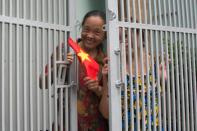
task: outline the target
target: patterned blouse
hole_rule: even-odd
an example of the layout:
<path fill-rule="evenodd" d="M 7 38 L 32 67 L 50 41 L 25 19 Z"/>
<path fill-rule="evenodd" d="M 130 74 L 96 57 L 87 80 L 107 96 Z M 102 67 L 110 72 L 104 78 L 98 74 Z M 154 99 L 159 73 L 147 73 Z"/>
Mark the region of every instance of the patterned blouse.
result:
<path fill-rule="evenodd" d="M 99 110 L 99 108 L 100 98 L 93 92 L 89 90 L 84 86 L 84 82 L 83 79 L 85 76 L 84 70 L 82 66 L 82 65 L 79 64 L 79 85 L 77 102 L 78 116 L 78 130 L 81 131 L 107 131 L 108 129 L 107 122 L 102 116 Z M 102 62 L 104 57 L 104 55 L 101 50 L 100 50 L 96 58 L 95 59 L 100 66 L 101 68 L 103 64 Z"/>
<path fill-rule="evenodd" d="M 159 120 L 158 116 L 159 114 L 158 109 L 159 111 L 158 98 L 158 91 L 157 93 L 158 88 L 156 86 L 155 89 L 155 94 L 154 105 L 153 102 L 153 84 L 152 77 L 150 74 L 149 79 L 149 86 L 147 85 L 146 80 L 147 76 L 144 76 L 144 86 L 142 86 L 142 80 L 140 76 L 136 81 L 136 77 L 133 77 L 133 111 L 134 117 L 133 115 L 134 121 L 134 130 L 137 130 L 137 91 L 136 82 L 138 83 L 139 99 L 139 121 L 138 125 L 140 125 L 140 131 L 142 128 L 142 105 L 143 101 L 142 96 L 142 87 L 144 87 L 144 107 L 145 125 L 145 130 L 149 129 L 148 128 L 148 120 L 151 122 L 150 127 L 152 131 L 154 122 L 153 111 L 154 108 L 155 112 L 155 116 L 156 130 L 158 129 L 159 125 Z M 127 108 L 128 114 L 128 127 L 130 130 L 131 126 L 130 124 L 131 120 L 130 105 L 130 80 L 128 75 L 127 78 L 127 100 L 128 110 Z M 125 120 L 124 101 L 124 89 L 122 92 L 122 108 L 123 116 L 122 120 L 123 130 L 125 127 Z M 148 87 L 150 92 L 149 98 L 150 104 L 150 117 L 148 118 Z"/>

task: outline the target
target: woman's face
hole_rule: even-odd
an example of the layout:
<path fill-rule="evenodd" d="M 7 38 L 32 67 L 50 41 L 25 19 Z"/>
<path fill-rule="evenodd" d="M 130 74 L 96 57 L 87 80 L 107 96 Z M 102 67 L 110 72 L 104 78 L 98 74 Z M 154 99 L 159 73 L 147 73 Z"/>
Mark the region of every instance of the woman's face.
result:
<path fill-rule="evenodd" d="M 82 32 L 81 36 L 82 42 L 84 47 L 89 50 L 97 48 L 98 45 L 100 45 L 104 38 L 105 32 L 104 34 L 103 28 L 104 22 L 102 18 L 98 16 L 91 16 L 86 19 L 82 28 Z"/>

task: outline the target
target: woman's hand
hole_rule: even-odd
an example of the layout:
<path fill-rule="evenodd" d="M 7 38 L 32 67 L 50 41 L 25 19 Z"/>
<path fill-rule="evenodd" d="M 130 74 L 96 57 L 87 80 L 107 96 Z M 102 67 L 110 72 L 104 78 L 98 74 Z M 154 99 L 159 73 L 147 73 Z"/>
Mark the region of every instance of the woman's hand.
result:
<path fill-rule="evenodd" d="M 102 74 L 106 76 L 108 75 L 108 58 L 106 56 L 103 60 L 104 65 L 102 69 Z"/>
<path fill-rule="evenodd" d="M 100 96 L 102 91 L 102 87 L 99 85 L 99 81 L 98 80 L 94 80 L 89 77 L 86 77 L 82 80 L 84 80 L 84 85 L 90 90 L 94 92 L 99 96 Z"/>

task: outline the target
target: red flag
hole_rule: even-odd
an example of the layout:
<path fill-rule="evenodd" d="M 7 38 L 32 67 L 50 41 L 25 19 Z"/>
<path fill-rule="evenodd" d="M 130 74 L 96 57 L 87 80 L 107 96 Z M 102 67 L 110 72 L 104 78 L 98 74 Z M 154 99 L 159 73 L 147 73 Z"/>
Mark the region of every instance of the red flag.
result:
<path fill-rule="evenodd" d="M 89 56 L 89 54 L 82 50 L 78 44 L 71 39 L 73 38 L 68 38 L 68 43 L 76 53 L 80 62 L 84 65 L 86 71 L 86 75 L 91 78 L 95 80 L 96 80 L 98 75 L 99 69 L 99 65 L 94 59 Z"/>

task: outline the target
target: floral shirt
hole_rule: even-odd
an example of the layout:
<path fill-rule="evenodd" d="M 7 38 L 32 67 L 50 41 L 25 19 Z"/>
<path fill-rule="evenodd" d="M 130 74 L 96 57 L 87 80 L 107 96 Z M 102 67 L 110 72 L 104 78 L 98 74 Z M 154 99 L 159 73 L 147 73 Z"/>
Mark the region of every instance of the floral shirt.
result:
<path fill-rule="evenodd" d="M 83 79 L 85 76 L 84 70 L 82 66 L 82 65 L 79 64 L 79 85 L 77 102 L 78 116 L 78 130 L 81 131 L 106 131 L 108 130 L 107 126 L 107 122 L 102 116 L 99 110 L 99 108 L 100 98 L 93 92 L 89 90 L 84 86 L 84 83 Z M 102 64 L 102 61 L 104 57 L 103 53 L 100 50 L 96 58 L 95 59 L 100 66 L 101 68 Z"/>
<path fill-rule="evenodd" d="M 159 114 L 158 109 L 159 111 L 158 98 L 158 87 L 155 87 L 155 93 L 154 104 L 153 101 L 153 84 L 152 77 L 150 74 L 149 79 L 149 86 L 148 86 L 146 82 L 146 77 L 148 76 L 144 76 L 144 86 L 142 86 L 142 80 L 139 76 L 137 80 L 136 77 L 133 77 L 133 111 L 134 117 L 133 115 L 134 121 L 134 130 L 137 130 L 137 94 L 137 90 L 136 83 L 138 83 L 139 97 L 139 117 L 140 131 L 142 128 L 142 105 L 143 101 L 142 96 L 142 87 L 144 87 L 144 102 L 145 108 L 144 106 L 145 120 L 145 130 L 149 129 L 148 128 L 148 120 L 150 120 L 151 124 L 151 130 L 153 130 L 153 124 L 154 120 L 153 113 L 153 108 L 155 111 L 155 117 L 156 129 L 158 129 L 159 125 L 159 120 L 158 116 Z M 127 100 L 128 110 L 127 108 L 128 114 L 128 125 L 129 130 L 131 127 L 130 123 L 131 121 L 130 104 L 131 104 L 130 99 L 130 93 L 131 95 L 130 88 L 130 80 L 128 75 L 127 77 Z M 123 117 L 122 121 L 123 129 L 125 128 L 125 120 L 124 98 L 124 89 L 122 92 L 122 107 Z M 148 89 L 149 87 L 150 94 L 149 93 L 150 99 L 149 97 L 150 105 L 150 117 L 148 117 Z"/>

